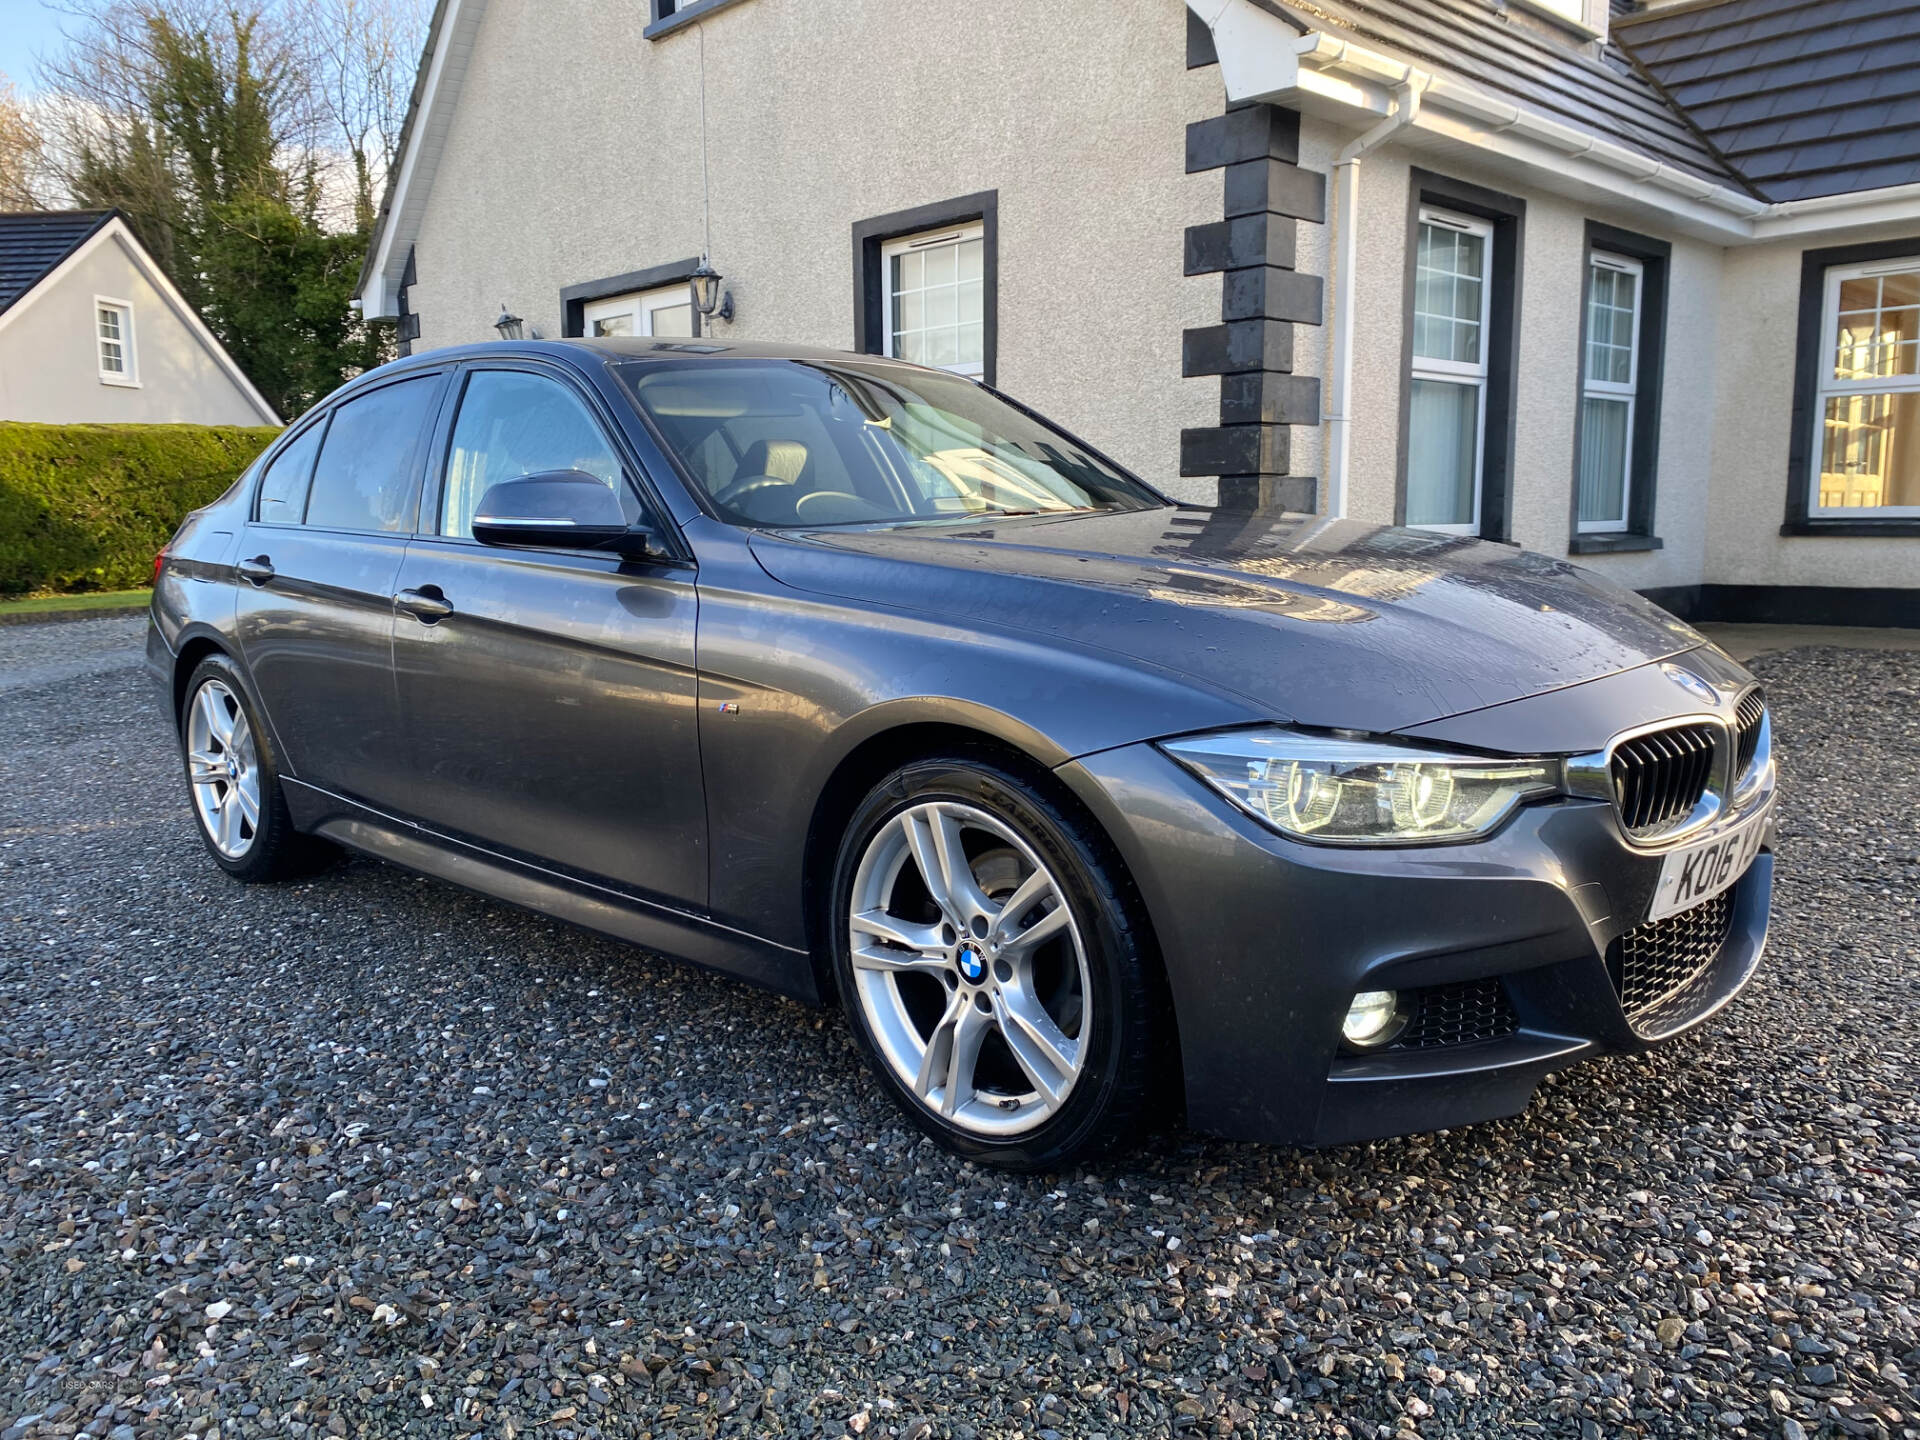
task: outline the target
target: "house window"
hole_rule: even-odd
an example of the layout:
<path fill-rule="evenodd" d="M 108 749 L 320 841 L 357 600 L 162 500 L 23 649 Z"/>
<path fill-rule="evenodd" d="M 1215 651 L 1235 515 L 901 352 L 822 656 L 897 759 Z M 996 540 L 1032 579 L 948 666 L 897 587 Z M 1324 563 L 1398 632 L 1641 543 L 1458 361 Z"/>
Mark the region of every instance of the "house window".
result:
<path fill-rule="evenodd" d="M 99 378 L 104 384 L 137 385 L 137 377 L 131 306 L 127 302 L 95 297 L 95 320 Z"/>
<path fill-rule="evenodd" d="M 683 283 L 586 302 L 582 310 L 584 335 L 595 338 L 614 336 L 648 336 L 666 338 L 690 338 L 697 334 L 694 308 L 689 285 Z"/>
<path fill-rule="evenodd" d="M 938 367 L 994 384 L 996 376 L 997 321 L 997 193 L 989 190 L 854 223 L 855 349 Z"/>
<path fill-rule="evenodd" d="M 1584 532 L 1625 532 L 1629 526 L 1635 429 L 1635 405 L 1639 371 L 1639 326 L 1644 270 L 1639 261 L 1595 251 L 1589 255 L 1586 325 L 1578 474 L 1578 529 Z"/>
<path fill-rule="evenodd" d="M 1920 255 L 1877 262 L 1834 267 L 1827 270 L 1815 410 L 1817 424 L 1810 481 L 1810 518 L 1863 519 L 1904 519 L 1920 517 Z"/>
<path fill-rule="evenodd" d="M 892 240 L 882 247 L 885 270 L 883 331 L 886 337 L 886 354 L 912 362 L 944 368 L 978 379 L 984 372 L 984 226 L 975 224 Z"/>
<path fill-rule="evenodd" d="M 1464 535 L 1478 533 L 1481 509 L 1490 343 L 1491 266 L 1495 239 L 1493 225 L 1477 218 L 1422 207 L 1417 225 L 1407 457 L 1406 524 Z"/>

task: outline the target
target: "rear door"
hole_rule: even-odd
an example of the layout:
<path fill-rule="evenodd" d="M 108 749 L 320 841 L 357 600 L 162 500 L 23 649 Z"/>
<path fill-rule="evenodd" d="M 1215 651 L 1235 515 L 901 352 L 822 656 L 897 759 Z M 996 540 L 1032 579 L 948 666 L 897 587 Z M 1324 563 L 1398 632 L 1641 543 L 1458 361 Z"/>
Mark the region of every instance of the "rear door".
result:
<path fill-rule="evenodd" d="M 384 810 L 404 804 L 409 760 L 399 720 L 392 673 L 393 594 L 416 518 L 427 437 L 446 387 L 446 371 L 412 372 L 346 399 L 307 423 L 268 465 L 239 549 L 236 629 L 241 650 L 291 775 Z"/>
<path fill-rule="evenodd" d="M 595 475 L 620 494 L 630 522 L 645 517 L 672 541 L 672 524 L 634 484 L 638 471 L 600 401 L 565 372 L 529 363 L 474 366 L 465 373 L 433 494 L 403 565 L 394 635 L 395 676 L 412 759 L 411 810 L 423 823 L 446 834 L 681 907 L 704 905 L 707 896 L 706 823 L 696 725 L 694 570 L 683 556 L 627 561 L 607 552 L 484 547 L 471 538 L 471 520 L 489 486 L 525 475 L 569 468 Z"/>

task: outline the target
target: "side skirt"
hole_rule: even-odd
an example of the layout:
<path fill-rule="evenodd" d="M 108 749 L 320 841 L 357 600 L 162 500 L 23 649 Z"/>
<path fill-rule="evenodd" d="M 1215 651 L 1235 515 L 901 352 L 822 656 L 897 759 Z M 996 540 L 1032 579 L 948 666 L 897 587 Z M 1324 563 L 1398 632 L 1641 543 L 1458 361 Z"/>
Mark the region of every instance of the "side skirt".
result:
<path fill-rule="evenodd" d="M 707 919 L 483 850 L 365 807 L 305 782 L 284 777 L 281 782 L 296 828 L 370 856 L 563 921 L 706 967 L 812 1004 L 820 1003 L 809 953 L 725 927 Z"/>

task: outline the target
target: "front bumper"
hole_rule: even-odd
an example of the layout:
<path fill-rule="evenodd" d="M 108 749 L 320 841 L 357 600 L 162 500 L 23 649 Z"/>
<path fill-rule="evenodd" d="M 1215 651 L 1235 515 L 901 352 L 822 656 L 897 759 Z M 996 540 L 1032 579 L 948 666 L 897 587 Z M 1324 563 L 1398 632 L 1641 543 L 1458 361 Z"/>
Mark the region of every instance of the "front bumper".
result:
<path fill-rule="evenodd" d="M 1545 1074 L 1590 1055 L 1644 1050 L 1690 1030 L 1728 1003 L 1754 974 L 1764 946 L 1772 891 L 1772 795 L 1766 797 L 1762 851 L 1732 891 L 1699 967 L 1662 1004 L 1627 1014 L 1620 985 L 1622 954 L 1640 938 L 1663 858 L 1628 846 L 1606 802 L 1566 800 L 1524 808 L 1494 837 L 1471 845 L 1360 850 L 1304 845 L 1269 831 L 1224 801 L 1150 744 L 1083 757 L 1058 772 L 1088 802 L 1122 851 L 1150 912 L 1165 961 L 1180 1035 L 1189 1125 L 1213 1134 L 1272 1143 L 1327 1145 L 1491 1120 L 1520 1112 Z M 1339 1026 L 1357 991 L 1418 991 L 1439 1014 L 1410 1044 L 1360 1056 L 1341 1049 Z"/>

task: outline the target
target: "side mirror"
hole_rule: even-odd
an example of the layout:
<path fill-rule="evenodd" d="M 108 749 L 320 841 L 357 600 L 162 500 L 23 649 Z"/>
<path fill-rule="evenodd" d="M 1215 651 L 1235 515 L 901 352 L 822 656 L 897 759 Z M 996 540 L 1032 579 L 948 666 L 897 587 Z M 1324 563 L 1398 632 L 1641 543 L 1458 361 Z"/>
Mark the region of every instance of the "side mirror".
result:
<path fill-rule="evenodd" d="M 633 556 L 648 554 L 650 533 L 643 527 L 630 527 L 617 494 L 603 480 L 580 470 L 542 472 L 493 485 L 484 493 L 471 525 L 474 538 L 487 545 L 585 549 L 605 548 Z"/>

